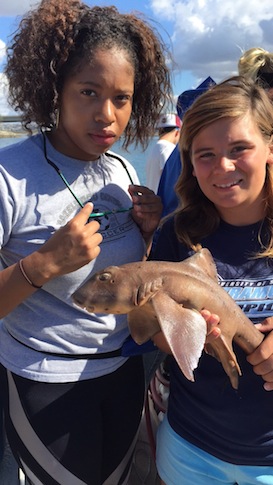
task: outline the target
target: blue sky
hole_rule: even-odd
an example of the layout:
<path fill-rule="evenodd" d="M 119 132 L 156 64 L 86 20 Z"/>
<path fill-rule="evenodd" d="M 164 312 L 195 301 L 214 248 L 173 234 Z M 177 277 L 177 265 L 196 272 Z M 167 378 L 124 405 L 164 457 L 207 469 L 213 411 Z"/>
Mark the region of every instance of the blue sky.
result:
<path fill-rule="evenodd" d="M 165 42 L 170 46 L 173 54 L 174 62 L 172 68 L 173 90 L 174 94 L 178 95 L 185 90 L 194 88 L 209 75 L 217 82 L 237 72 L 237 63 L 242 52 L 252 47 L 258 46 L 273 52 L 273 21 L 272 0 L 126 0 L 100 0 L 94 1 L 86 0 L 88 5 L 115 5 L 123 12 L 140 11 L 158 29 Z M 6 104 L 5 80 L 1 72 L 5 58 L 5 47 L 8 36 L 12 34 L 16 27 L 19 16 L 38 2 L 31 0 L 1 0 L 0 5 L 0 114 L 7 114 L 8 108 Z"/>

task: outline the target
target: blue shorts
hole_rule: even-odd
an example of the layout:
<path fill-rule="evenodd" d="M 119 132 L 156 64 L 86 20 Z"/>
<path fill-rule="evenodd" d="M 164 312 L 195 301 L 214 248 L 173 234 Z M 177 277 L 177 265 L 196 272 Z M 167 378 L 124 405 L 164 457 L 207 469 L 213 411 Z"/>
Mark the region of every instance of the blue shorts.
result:
<path fill-rule="evenodd" d="M 252 485 L 256 484 L 273 485 L 273 467 L 265 466 L 255 466 L 235 465 L 221 460 L 205 452 L 183 439 L 171 428 L 165 415 L 163 422 L 159 426 L 157 434 L 157 454 L 156 458 L 158 473 L 166 485 L 176 485 L 180 484 L 187 485 L 210 485 L 215 484 L 236 485 Z"/>

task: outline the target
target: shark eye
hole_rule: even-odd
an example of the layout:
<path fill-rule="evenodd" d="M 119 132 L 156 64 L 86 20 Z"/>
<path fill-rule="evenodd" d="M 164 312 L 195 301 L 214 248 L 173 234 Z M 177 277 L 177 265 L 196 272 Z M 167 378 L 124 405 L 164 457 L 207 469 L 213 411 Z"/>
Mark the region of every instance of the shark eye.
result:
<path fill-rule="evenodd" d="M 111 273 L 106 272 L 99 275 L 99 280 L 102 281 L 107 281 L 111 279 Z"/>

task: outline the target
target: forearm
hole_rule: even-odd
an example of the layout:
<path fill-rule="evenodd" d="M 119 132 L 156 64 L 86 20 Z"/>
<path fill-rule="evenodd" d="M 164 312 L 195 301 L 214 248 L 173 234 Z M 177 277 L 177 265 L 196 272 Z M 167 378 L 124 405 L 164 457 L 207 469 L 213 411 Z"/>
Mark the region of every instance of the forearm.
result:
<path fill-rule="evenodd" d="M 38 289 L 31 285 L 27 280 L 20 269 L 19 264 L 17 263 L 0 272 L 0 318 L 2 318 L 9 313 L 27 298 L 33 294 Z M 28 274 L 25 267 L 25 272 L 28 276 L 29 279 L 33 278 L 34 284 L 38 286 L 42 286 L 41 279 L 34 280 L 34 275 Z M 25 264 L 26 268 L 29 265 Z"/>
<path fill-rule="evenodd" d="M 93 207 L 91 204 L 87 204 L 71 221 L 54 233 L 52 237 L 37 251 L 27 256 L 22 260 L 23 264 L 20 269 L 19 263 L 13 265 L 0 272 L 0 318 L 2 318 L 15 308 L 47 282 L 56 277 L 73 272 L 97 257 L 100 251 L 99 245 L 102 240 L 101 234 L 97 232 L 100 226 L 97 221 L 93 221 L 87 224 L 87 220 Z"/>

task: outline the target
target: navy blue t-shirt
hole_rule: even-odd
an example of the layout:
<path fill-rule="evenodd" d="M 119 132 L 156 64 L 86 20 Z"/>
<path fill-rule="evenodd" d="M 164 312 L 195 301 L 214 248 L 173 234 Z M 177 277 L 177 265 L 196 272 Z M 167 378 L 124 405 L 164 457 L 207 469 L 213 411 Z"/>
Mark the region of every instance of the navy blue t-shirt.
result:
<path fill-rule="evenodd" d="M 238 346 L 233 346 L 243 375 L 239 378 L 239 387 L 237 391 L 232 388 L 228 377 L 219 362 L 213 357 L 204 352 L 194 373 L 195 382 L 188 381 L 183 375 L 174 359 L 171 359 L 171 371 L 170 394 L 168 408 L 168 420 L 175 432 L 193 444 L 213 455 L 227 462 L 244 465 L 262 465 L 273 466 L 273 391 L 264 391 L 263 386 L 264 380 L 255 374 L 244 353 Z M 257 323 L 273 314 L 273 261 L 267 258 L 251 259 L 249 256 L 260 249 L 258 235 L 262 223 L 241 227 L 233 226 L 222 222 L 216 232 L 203 240 L 200 244 L 210 250 L 216 263 L 219 283 L 234 299 L 252 321 Z M 164 224 L 151 259 L 160 260 L 181 261 L 193 253 L 178 241 L 174 229 L 173 218 Z M 268 232 L 264 224 L 262 230 L 262 238 L 264 242 Z"/>

